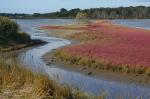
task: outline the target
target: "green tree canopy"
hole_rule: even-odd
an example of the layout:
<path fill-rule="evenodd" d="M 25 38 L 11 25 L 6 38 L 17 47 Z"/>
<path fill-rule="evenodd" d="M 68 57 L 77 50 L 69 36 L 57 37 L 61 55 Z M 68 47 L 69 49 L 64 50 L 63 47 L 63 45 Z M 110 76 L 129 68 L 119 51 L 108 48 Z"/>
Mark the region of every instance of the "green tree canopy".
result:
<path fill-rule="evenodd" d="M 59 11 L 61 12 L 63 13 L 68 11 L 66 10 L 68 9 L 63 8 Z"/>

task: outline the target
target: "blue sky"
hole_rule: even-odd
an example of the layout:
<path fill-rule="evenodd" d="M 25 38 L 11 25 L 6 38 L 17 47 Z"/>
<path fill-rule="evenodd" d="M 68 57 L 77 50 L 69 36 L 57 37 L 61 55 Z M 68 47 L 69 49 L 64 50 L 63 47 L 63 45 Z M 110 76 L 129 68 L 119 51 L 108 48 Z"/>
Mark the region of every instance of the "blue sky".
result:
<path fill-rule="evenodd" d="M 107 7 L 111 7 L 128 6 L 136 6 L 141 5 L 150 6 L 150 0 L 0 0 L 0 12 L 4 12 L 17 13 L 32 13 L 37 12 L 41 13 L 57 11 L 62 8 L 72 9 L 73 8 L 79 8 L 83 9 L 88 8 Z"/>

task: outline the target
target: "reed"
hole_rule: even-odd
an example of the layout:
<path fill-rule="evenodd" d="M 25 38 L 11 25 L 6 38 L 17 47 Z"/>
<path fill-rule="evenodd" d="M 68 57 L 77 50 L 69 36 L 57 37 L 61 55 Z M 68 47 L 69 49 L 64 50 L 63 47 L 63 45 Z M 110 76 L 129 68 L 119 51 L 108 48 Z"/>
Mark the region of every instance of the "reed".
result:
<path fill-rule="evenodd" d="M 37 72 L 33 72 L 30 70 L 24 67 L 22 64 L 18 63 L 16 59 L 15 59 L 11 62 L 6 61 L 5 59 L 1 59 L 0 62 L 0 98 L 3 99 L 13 98 L 18 99 L 22 99 L 20 98 L 27 99 L 104 99 L 104 95 L 103 98 L 101 95 L 100 97 L 90 96 L 86 94 L 76 90 L 74 90 L 69 87 L 62 85 L 57 84 L 56 82 L 50 79 L 50 77 L 45 74 Z"/>

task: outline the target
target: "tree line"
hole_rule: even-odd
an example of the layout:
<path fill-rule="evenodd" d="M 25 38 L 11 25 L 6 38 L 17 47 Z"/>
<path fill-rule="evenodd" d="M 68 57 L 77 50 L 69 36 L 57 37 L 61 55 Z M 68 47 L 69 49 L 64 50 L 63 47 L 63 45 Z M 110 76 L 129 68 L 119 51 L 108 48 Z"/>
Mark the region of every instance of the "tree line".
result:
<path fill-rule="evenodd" d="M 63 8 L 59 11 L 50 13 L 46 13 L 40 14 L 42 13 L 26 14 L 14 14 L 0 13 L 1 16 L 6 16 L 12 18 L 76 18 L 76 15 L 81 12 L 86 13 L 87 17 L 93 19 L 139 19 L 150 18 L 150 5 L 149 7 L 141 6 L 134 7 L 130 6 L 132 7 L 126 7 L 110 8 L 96 8 L 86 9 L 82 10 L 78 8 L 74 9 L 68 10 L 64 8 Z"/>

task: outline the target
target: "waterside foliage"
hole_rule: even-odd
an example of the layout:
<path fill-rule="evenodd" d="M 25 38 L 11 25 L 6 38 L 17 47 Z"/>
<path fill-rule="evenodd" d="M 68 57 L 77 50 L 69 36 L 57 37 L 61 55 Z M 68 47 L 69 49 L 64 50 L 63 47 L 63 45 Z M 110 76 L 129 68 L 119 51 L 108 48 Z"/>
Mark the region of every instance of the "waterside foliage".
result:
<path fill-rule="evenodd" d="M 44 74 L 37 72 L 32 72 L 31 70 L 27 69 L 21 64 L 14 60 L 11 64 L 4 61 L 4 59 L 3 59 L 1 60 L 0 61 L 0 98 L 3 99 L 42 99 L 105 99 L 105 97 L 103 96 L 98 97 L 90 96 L 86 94 L 76 90 L 71 89 L 70 87 L 65 87 L 67 86 L 56 84 L 58 83 L 50 79 L 50 77 L 45 74 Z"/>

